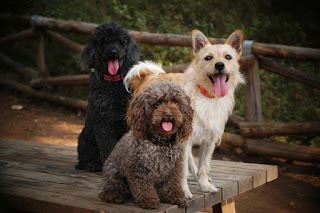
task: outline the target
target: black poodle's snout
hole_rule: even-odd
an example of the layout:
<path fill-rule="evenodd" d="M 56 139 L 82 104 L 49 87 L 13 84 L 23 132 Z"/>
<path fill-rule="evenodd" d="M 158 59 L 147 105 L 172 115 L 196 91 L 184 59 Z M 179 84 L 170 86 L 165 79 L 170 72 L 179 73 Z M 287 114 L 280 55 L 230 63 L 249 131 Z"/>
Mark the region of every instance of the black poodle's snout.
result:
<path fill-rule="evenodd" d="M 110 59 L 118 59 L 119 57 L 119 51 L 116 49 L 111 49 L 111 50 L 107 52 L 107 57 Z"/>

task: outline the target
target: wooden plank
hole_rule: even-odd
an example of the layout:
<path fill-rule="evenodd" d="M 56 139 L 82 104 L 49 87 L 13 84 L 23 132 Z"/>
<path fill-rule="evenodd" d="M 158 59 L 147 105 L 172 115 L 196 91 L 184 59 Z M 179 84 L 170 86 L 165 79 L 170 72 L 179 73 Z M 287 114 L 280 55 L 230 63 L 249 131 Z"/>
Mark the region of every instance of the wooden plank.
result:
<path fill-rule="evenodd" d="M 22 160 L 21 162 L 15 161 L 11 159 L 6 159 L 4 160 L 0 158 L 0 167 L 6 168 L 10 168 L 26 170 L 30 171 L 39 172 L 58 175 L 63 175 L 72 177 L 77 178 L 82 178 L 89 177 L 93 178 L 91 181 L 95 181 L 93 179 L 102 176 L 101 172 L 87 172 L 83 170 L 81 170 L 75 169 L 73 164 L 70 166 L 65 167 L 61 167 L 60 164 L 56 165 L 52 164 L 60 161 L 53 161 L 45 162 L 45 164 L 40 165 L 39 162 L 43 162 L 45 160 L 39 159 L 30 159 L 26 161 Z"/>
<path fill-rule="evenodd" d="M 6 168 L 2 167 L 1 169 L 0 167 L 0 174 L 3 175 L 8 175 L 18 177 L 22 177 L 26 178 L 39 180 L 53 182 L 53 183 L 66 184 L 72 185 L 78 187 L 85 187 L 93 189 L 98 188 L 102 188 L 103 181 L 102 180 L 102 176 L 99 178 L 85 177 L 87 178 L 75 178 L 67 176 L 50 174 L 25 170 L 10 168 Z"/>
<path fill-rule="evenodd" d="M 65 196 L 80 197 L 83 199 L 93 199 L 97 201 L 97 195 L 102 187 L 103 178 L 101 173 L 90 173 L 74 169 L 74 162 L 77 156 L 76 151 L 76 147 L 68 147 L 45 144 L 38 144 L 30 142 L 8 141 L 0 141 L 0 175 L 4 178 L 0 181 L 0 185 L 9 185 L 20 190 L 37 190 L 43 193 L 46 191 L 50 194 L 54 193 Z M 271 181 L 277 177 L 277 167 L 266 165 L 213 160 L 211 163 L 211 172 L 208 174 L 213 178 L 212 183 L 219 189 L 218 193 L 208 193 L 200 192 L 197 181 L 196 183 L 191 177 L 188 182 L 191 190 L 194 196 L 193 199 L 187 201 L 187 205 L 186 209 L 181 209 L 174 205 L 166 204 L 161 204 L 160 212 L 193 212 L 198 211 L 227 200 L 237 195 L 250 189 L 266 183 L 267 180 Z M 30 206 L 30 210 L 33 205 L 51 205 L 53 209 L 58 210 L 68 209 L 70 212 L 73 207 L 65 207 L 64 203 L 48 204 L 49 201 L 38 200 Z M 141 209 L 137 207 L 133 203 L 129 202 L 124 204 L 127 208 L 128 212 L 131 207 Z M 21 198 L 19 202 L 27 202 L 32 203 L 32 197 L 27 197 Z M 80 206 L 75 206 L 76 210 L 83 211 L 87 210 Z M 19 196 L 9 194 L 9 197 L 16 200 Z M 96 211 L 95 208 L 90 210 Z"/>
<path fill-rule="evenodd" d="M 0 38 L 0 43 L 3 43 L 15 41 L 19 41 L 21 40 L 35 37 L 37 35 L 34 32 L 33 28 L 25 30 L 24 30 L 20 32 L 7 36 Z"/>
<path fill-rule="evenodd" d="M 193 193 L 193 198 L 190 200 L 188 200 L 186 209 L 186 213 L 190 213 L 195 212 L 197 211 L 205 208 L 205 202 L 204 200 L 205 198 L 203 194 L 199 194 Z"/>
<path fill-rule="evenodd" d="M 267 182 L 269 182 L 278 178 L 278 167 L 274 165 L 269 165 L 253 163 L 235 162 L 230 161 L 212 160 L 211 165 L 216 165 L 227 166 L 231 168 L 245 168 L 243 169 L 249 168 L 258 170 L 262 170 L 267 172 Z"/>
<path fill-rule="evenodd" d="M 320 149 L 315 147 L 309 147 L 300 145 L 290 144 L 283 143 L 279 142 L 266 141 L 262 139 L 247 139 L 245 145 L 245 149 L 247 153 L 251 154 L 267 156 L 274 157 L 278 157 L 293 160 L 309 162 L 320 162 Z"/>
<path fill-rule="evenodd" d="M 241 135 L 247 138 L 257 137 L 262 138 L 270 136 L 279 135 L 313 135 L 315 136 L 320 135 L 320 122 L 289 123 L 269 122 L 241 122 L 239 126 L 240 126 Z"/>
<path fill-rule="evenodd" d="M 133 205 L 131 206 L 106 203 L 98 199 L 79 197 L 81 196 L 73 196 L 57 193 L 45 191 L 29 188 L 18 186 L 14 186 L 0 185 L 0 193 L 6 195 L 2 197 L 13 207 L 29 211 L 40 212 L 82 212 L 113 212 L 117 213 L 128 212 L 165 212 L 166 204 L 162 205 L 162 208 L 155 210 L 145 210 Z"/>
<path fill-rule="evenodd" d="M 66 167 L 62 168 L 58 166 L 54 166 L 46 165 L 45 166 L 32 163 L 22 162 L 18 162 L 11 160 L 0 160 L 0 169 L 3 168 L 10 168 L 22 170 L 44 173 L 56 175 L 67 176 L 75 178 L 79 178 L 83 179 L 86 178 L 90 178 L 90 181 L 98 182 L 98 183 L 102 182 L 100 180 L 102 176 L 101 172 L 97 173 L 91 173 L 81 170 L 74 169 L 73 165 L 70 167 Z"/>
<path fill-rule="evenodd" d="M 47 68 L 45 60 L 45 42 L 43 32 L 42 34 L 41 30 L 38 30 L 37 33 L 38 33 L 37 46 L 37 63 L 39 74 L 39 76 L 44 78 L 49 76 L 48 71 L 47 73 Z"/>
<path fill-rule="evenodd" d="M 234 200 L 235 199 L 231 198 L 230 199 L 223 201 L 222 202 L 218 204 L 213 206 L 212 209 L 213 213 L 236 213 L 235 204 Z"/>
<path fill-rule="evenodd" d="M 220 180 L 213 178 L 210 182 L 218 188 L 221 188 L 221 196 L 222 200 L 225 200 L 231 197 L 235 196 L 239 194 L 238 189 L 238 184 L 236 181 L 224 180 Z M 188 179 L 188 184 L 191 185 L 197 186 L 199 189 L 198 185 L 198 182 L 197 182 L 192 179 L 194 178 L 190 176 Z M 200 189 L 197 190 L 200 191 Z"/>
<path fill-rule="evenodd" d="M 319 76 L 307 71 L 297 69 L 293 67 L 289 67 L 288 65 L 284 65 L 277 62 L 271 59 L 265 57 L 259 56 L 259 60 L 261 69 L 263 69 L 285 77 L 292 80 L 299 82 L 307 86 L 314 88 L 320 88 L 320 80 Z"/>
<path fill-rule="evenodd" d="M 60 34 L 50 30 L 47 30 L 44 32 L 46 36 L 47 36 L 54 41 L 63 46 L 67 48 L 76 52 L 81 53 L 83 51 L 84 47 L 84 46 L 76 42 L 75 42 Z"/>
<path fill-rule="evenodd" d="M 266 172 L 265 170 L 261 170 L 245 168 L 236 168 L 220 166 L 211 166 L 211 171 L 223 171 L 224 173 L 235 174 L 252 176 L 253 180 L 253 188 L 255 188 L 264 184 L 264 182 L 265 184 L 267 179 L 266 176 Z"/>
<path fill-rule="evenodd" d="M 231 174 L 225 173 L 218 171 L 220 172 L 210 172 L 209 175 L 211 178 L 219 180 L 225 180 L 236 181 L 238 185 L 238 194 L 248 191 L 253 188 L 253 180 L 252 176 L 243 175 L 235 174 Z"/>
<path fill-rule="evenodd" d="M 0 183 L 3 185 L 11 185 L 29 188 L 35 189 L 43 191 L 54 192 L 67 195 L 71 195 L 92 198 L 97 198 L 100 191 L 101 191 L 102 187 L 90 188 L 80 186 L 76 186 L 68 184 L 51 182 L 52 181 L 43 180 L 35 178 L 29 178 L 31 177 L 25 178 L 26 177 L 7 175 L 1 174 Z"/>
<path fill-rule="evenodd" d="M 28 149 L 33 148 L 39 148 L 43 149 L 44 148 L 48 148 L 61 151 L 63 150 L 66 151 L 72 151 L 72 152 L 76 151 L 77 146 L 72 146 L 57 144 L 50 144 L 34 142 L 19 140 L 0 140 L 0 147 L 2 147 L 8 149 L 15 148 L 13 149 L 18 149 L 22 148 L 23 150 L 27 149 L 24 147 L 28 147 Z"/>
<path fill-rule="evenodd" d="M 259 67 L 258 60 L 253 58 L 252 62 L 252 66 L 244 71 L 246 78 L 246 83 L 244 87 L 245 91 L 245 119 L 248 121 L 262 121 L 262 116 L 261 95 L 260 81 L 259 72 Z"/>
<path fill-rule="evenodd" d="M 52 150 L 50 153 L 50 150 L 42 150 L 40 149 L 39 151 L 35 150 L 24 150 L 6 149 L 1 149 L 0 154 L 6 156 L 14 156 L 15 154 L 18 156 L 32 157 L 46 159 L 51 160 L 55 161 L 53 160 L 68 162 L 75 164 L 77 161 L 77 156 L 63 155 L 60 156 L 56 154 L 56 151 Z"/>
<path fill-rule="evenodd" d="M 7 66 L 8 68 L 12 69 L 12 70 L 17 72 L 23 76 L 26 81 L 30 81 L 31 79 L 36 78 L 38 74 L 36 70 L 35 69 L 23 66 L 21 63 L 17 62 L 5 55 L 1 53 L 0 54 L 0 62 Z"/>
<path fill-rule="evenodd" d="M 66 149 L 59 148 L 54 145 L 48 144 L 35 143 L 31 145 L 26 143 L 14 142 L 13 141 L 7 142 L 1 142 L 0 140 L 0 148 L 5 150 L 20 151 L 28 151 L 34 153 L 44 154 L 46 155 L 47 154 L 52 155 L 50 154 L 54 153 L 56 157 L 58 152 L 60 156 L 66 157 L 65 156 L 77 157 L 77 147 L 75 146 L 71 146 Z"/>
<path fill-rule="evenodd" d="M 31 179 L 18 177 L 2 175 L 0 181 L 0 185 L 7 185 L 16 186 L 44 191 L 56 193 L 66 195 L 85 197 L 94 199 L 98 199 L 98 195 L 100 192 L 102 188 L 96 188 L 92 189 L 84 187 L 76 187 L 72 185 L 55 183 L 41 180 Z M 166 212 L 184 212 L 184 209 L 182 209 L 175 205 L 165 204 L 161 204 L 162 208 L 166 208 Z M 133 206 L 133 204 L 128 203 L 122 205 L 125 205 L 128 207 Z"/>
<path fill-rule="evenodd" d="M 206 208 L 211 207 L 211 206 L 221 202 L 222 200 L 222 189 L 218 187 L 216 187 L 220 190 L 216 193 L 209 193 L 201 192 L 198 185 L 193 185 L 189 184 L 189 187 L 193 194 L 203 195 L 204 197 L 204 208 Z"/>
<path fill-rule="evenodd" d="M 89 74 L 78 74 L 76 75 L 65 75 L 61 76 L 49 77 L 44 79 L 40 78 L 34 79 L 30 82 L 30 84 L 33 88 L 42 87 L 50 85 L 58 85 L 73 86 L 77 85 L 82 86 L 88 86 L 89 82 Z"/>
<path fill-rule="evenodd" d="M 44 167 L 48 168 L 52 168 L 54 167 L 63 169 L 64 168 L 72 168 L 74 167 L 76 163 L 74 162 L 70 162 L 66 161 L 62 158 L 60 158 L 56 160 L 44 159 L 47 156 L 32 155 L 32 153 L 17 153 L 14 151 L 10 151 L 6 150 L 4 151 L 0 149 L 0 159 L 3 160 L 9 160 L 15 162 L 27 163 L 38 164 Z"/>
<path fill-rule="evenodd" d="M 273 44 L 262 43 L 254 42 L 252 48 L 253 53 L 256 55 L 272 56 L 288 58 L 300 59 L 304 59 L 319 60 L 320 58 L 320 49 L 310 48 L 291 46 L 287 45 Z"/>
<path fill-rule="evenodd" d="M 48 101 L 53 103 L 60 104 L 73 108 L 80 109 L 86 111 L 87 107 L 87 101 L 82 100 L 59 95 L 53 94 L 47 92 L 39 91 L 33 89 L 29 86 L 18 82 L 16 81 L 5 79 L 0 79 L 0 85 L 4 85 L 8 87 L 19 91 L 29 96 L 40 99 Z M 2 61 L 1 54 L 0 55 L 0 61 Z"/>

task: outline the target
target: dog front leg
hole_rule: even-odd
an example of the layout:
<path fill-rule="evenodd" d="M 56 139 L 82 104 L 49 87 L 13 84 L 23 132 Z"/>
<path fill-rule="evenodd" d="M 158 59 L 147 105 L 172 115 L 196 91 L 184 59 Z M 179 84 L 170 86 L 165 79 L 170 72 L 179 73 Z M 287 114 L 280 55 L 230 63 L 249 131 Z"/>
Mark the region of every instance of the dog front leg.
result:
<path fill-rule="evenodd" d="M 186 205 L 185 195 L 183 190 L 182 189 L 181 184 L 179 180 L 180 176 L 177 174 L 173 174 L 162 183 L 164 184 L 160 189 L 159 187 L 158 192 L 161 202 L 169 203 L 172 204 L 177 205 L 181 208 L 185 207 Z"/>
<path fill-rule="evenodd" d="M 134 202 L 140 207 L 146 209 L 155 209 L 159 208 L 160 204 L 160 199 L 158 195 L 157 194 L 155 187 L 151 181 L 146 177 L 142 177 L 132 176 L 133 177 L 128 177 L 128 179 L 130 190 L 134 199 Z"/>
<path fill-rule="evenodd" d="M 208 140 L 210 141 L 203 142 L 200 147 L 199 170 L 198 168 L 198 182 L 200 186 L 201 191 L 206 192 L 212 192 L 210 193 L 218 192 L 218 190 L 213 184 L 209 183 L 209 179 L 208 174 L 210 170 L 210 163 L 212 156 L 212 154 L 215 148 L 215 144 L 212 140 Z"/>
<path fill-rule="evenodd" d="M 187 180 L 189 175 L 189 170 L 188 163 L 190 155 L 190 153 L 192 158 L 192 145 L 189 140 L 187 147 L 186 145 L 186 149 L 184 153 L 183 160 L 182 177 L 181 185 L 183 190 L 185 194 L 186 199 L 190 199 L 192 198 L 192 194 L 189 188 Z"/>

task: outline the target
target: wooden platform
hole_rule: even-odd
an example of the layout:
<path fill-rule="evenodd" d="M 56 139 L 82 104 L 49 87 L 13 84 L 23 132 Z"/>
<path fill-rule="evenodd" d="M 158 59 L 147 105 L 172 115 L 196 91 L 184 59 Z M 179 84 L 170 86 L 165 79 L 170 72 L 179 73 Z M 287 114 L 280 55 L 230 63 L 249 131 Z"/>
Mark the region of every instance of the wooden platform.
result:
<path fill-rule="evenodd" d="M 189 200 L 186 209 L 181 209 L 176 206 L 163 203 L 159 209 L 155 210 L 145 210 L 140 208 L 129 202 L 123 205 L 117 205 L 100 201 L 97 196 L 102 187 L 102 173 L 90 173 L 74 169 L 74 166 L 77 161 L 77 156 L 76 147 L 57 145 L 41 144 L 32 142 L 18 141 L 0 141 L 0 188 L 1 200 L 11 208 L 19 209 L 36 212 L 150 212 L 196 212 L 215 205 L 219 207 L 226 205 L 232 201 L 233 197 L 239 194 L 255 188 L 275 179 L 279 176 L 277 166 L 214 160 L 211 163 L 212 166 L 210 175 L 213 179 L 213 184 L 219 188 L 219 192 L 213 194 L 200 192 L 197 184 L 190 178 L 189 184 L 194 196 L 193 200 Z"/>

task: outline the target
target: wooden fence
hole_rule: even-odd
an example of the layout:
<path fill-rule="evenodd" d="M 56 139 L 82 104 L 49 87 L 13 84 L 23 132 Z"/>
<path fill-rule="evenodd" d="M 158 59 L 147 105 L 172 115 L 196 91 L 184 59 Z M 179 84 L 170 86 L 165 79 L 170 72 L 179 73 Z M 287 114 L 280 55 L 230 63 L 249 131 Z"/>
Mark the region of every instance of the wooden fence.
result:
<path fill-rule="evenodd" d="M 244 147 L 247 152 L 270 156 L 279 157 L 294 160 L 320 162 L 320 149 L 296 145 L 283 144 L 264 140 L 263 137 L 278 135 L 320 135 L 320 122 L 292 123 L 273 123 L 263 122 L 261 102 L 260 87 L 259 69 L 263 69 L 283 76 L 289 79 L 297 81 L 313 88 L 320 88 L 320 77 L 309 73 L 306 76 L 305 71 L 286 66 L 267 57 L 282 57 L 290 59 L 300 59 L 320 61 L 320 49 L 307 48 L 275 44 L 269 44 L 250 41 L 245 41 L 243 51 L 245 55 L 240 58 L 240 65 L 245 68 L 244 72 L 247 82 L 244 89 L 245 103 L 245 117 L 243 118 L 232 114 L 228 122 L 240 130 L 240 134 L 225 133 L 223 139 L 226 143 Z M 4 54 L 0 52 L 0 62 L 12 70 L 21 74 L 24 78 L 24 82 L 19 82 L 6 79 L 0 79 L 0 84 L 20 91 L 30 96 L 80 109 L 85 111 L 87 106 L 87 101 L 71 98 L 37 90 L 37 88 L 52 85 L 87 85 L 89 81 L 87 74 L 50 77 L 50 73 L 47 69 L 45 58 L 45 39 L 48 38 L 65 47 L 73 51 L 80 53 L 84 46 L 58 33 L 59 32 L 65 32 L 90 35 L 98 25 L 97 24 L 54 19 L 46 17 L 36 16 L 20 16 L 0 15 L 0 20 L 4 22 L 10 22 L 28 27 L 26 30 L 0 38 L 0 44 L 26 39 L 36 39 L 37 43 L 37 51 L 36 56 L 37 68 L 33 68 L 27 67 L 18 62 L 13 60 Z M 190 36 L 185 35 L 150 33 L 129 30 L 129 33 L 140 43 L 152 45 L 159 45 L 187 47 L 191 46 L 191 40 Z M 187 63 L 170 67 L 163 68 L 168 72 L 181 72 L 187 67 Z M 225 39 L 208 38 L 213 43 L 222 43 Z"/>

